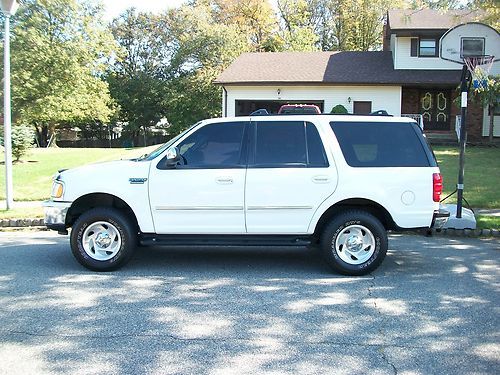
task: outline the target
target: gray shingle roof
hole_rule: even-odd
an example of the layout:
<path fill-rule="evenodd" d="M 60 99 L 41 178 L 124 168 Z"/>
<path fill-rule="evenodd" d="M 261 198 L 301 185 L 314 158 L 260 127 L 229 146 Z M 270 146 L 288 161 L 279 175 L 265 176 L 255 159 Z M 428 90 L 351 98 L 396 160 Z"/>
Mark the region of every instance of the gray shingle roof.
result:
<path fill-rule="evenodd" d="M 460 78 L 460 70 L 397 70 L 393 68 L 392 54 L 388 51 L 371 51 L 367 52 L 291 52 L 269 53 L 245 53 L 238 57 L 214 82 L 218 84 L 260 85 L 277 83 L 282 84 L 292 84 L 369 85 L 458 85 Z"/>
<path fill-rule="evenodd" d="M 388 15 L 388 20 L 391 30 L 414 30 L 418 29 L 423 30 L 429 29 L 436 30 L 446 30 L 452 27 L 466 22 L 479 21 L 484 15 L 484 13 L 480 11 L 466 10 L 450 10 L 442 11 L 429 9 L 411 10 L 406 9 L 404 10 L 389 10 Z"/>

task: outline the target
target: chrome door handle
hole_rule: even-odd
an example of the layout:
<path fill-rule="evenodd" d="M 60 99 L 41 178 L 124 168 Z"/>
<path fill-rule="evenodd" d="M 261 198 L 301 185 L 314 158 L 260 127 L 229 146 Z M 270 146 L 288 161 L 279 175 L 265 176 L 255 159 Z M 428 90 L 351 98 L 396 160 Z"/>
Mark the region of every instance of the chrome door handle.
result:
<path fill-rule="evenodd" d="M 330 182 L 330 178 L 328 176 L 324 175 L 320 175 L 312 177 L 312 181 L 315 183 L 328 183 Z"/>
<path fill-rule="evenodd" d="M 229 177 L 220 177 L 215 179 L 218 184 L 232 184 L 233 182 L 233 178 Z"/>

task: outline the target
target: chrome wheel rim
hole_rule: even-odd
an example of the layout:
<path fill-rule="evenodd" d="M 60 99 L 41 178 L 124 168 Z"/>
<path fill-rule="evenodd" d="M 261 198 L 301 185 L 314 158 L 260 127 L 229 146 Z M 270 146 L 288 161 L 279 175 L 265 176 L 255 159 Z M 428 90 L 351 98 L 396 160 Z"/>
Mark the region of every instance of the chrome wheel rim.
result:
<path fill-rule="evenodd" d="M 120 250 L 122 241 L 120 233 L 116 227 L 108 222 L 101 221 L 90 224 L 83 233 L 82 244 L 84 250 L 88 256 L 95 260 L 102 261 L 108 260 L 114 257 L 118 252 Z"/>
<path fill-rule="evenodd" d="M 344 262 L 353 265 L 358 265 L 367 261 L 374 253 L 376 244 L 375 239 L 371 231 L 362 225 L 350 225 L 343 229 L 336 238 L 334 243 L 332 242 L 333 249 Z"/>

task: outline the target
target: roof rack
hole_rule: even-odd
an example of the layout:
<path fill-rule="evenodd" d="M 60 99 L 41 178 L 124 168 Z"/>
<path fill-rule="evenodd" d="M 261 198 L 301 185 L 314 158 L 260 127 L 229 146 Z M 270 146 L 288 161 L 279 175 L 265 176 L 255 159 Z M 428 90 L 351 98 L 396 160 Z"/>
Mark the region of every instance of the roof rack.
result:
<path fill-rule="evenodd" d="M 302 115 L 311 116 L 323 115 L 328 116 L 334 115 L 347 116 L 378 116 L 393 117 L 395 116 L 390 114 L 385 110 L 379 110 L 372 112 L 368 114 L 360 114 L 344 113 L 334 114 L 330 113 L 310 114 L 293 113 L 285 114 L 270 113 L 265 109 L 259 109 L 250 113 L 249 116 L 304 116 Z M 245 116 L 247 115 L 242 115 Z"/>

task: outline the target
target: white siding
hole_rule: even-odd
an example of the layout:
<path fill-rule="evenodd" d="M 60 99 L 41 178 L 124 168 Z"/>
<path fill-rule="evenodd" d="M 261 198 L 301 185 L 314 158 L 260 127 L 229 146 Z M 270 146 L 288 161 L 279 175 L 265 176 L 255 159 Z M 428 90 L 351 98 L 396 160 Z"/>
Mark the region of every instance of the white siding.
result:
<path fill-rule="evenodd" d="M 392 53 L 392 57 L 393 61 L 395 61 L 395 57 L 397 52 L 396 43 L 396 38 L 397 38 L 395 34 L 391 34 L 390 43 L 390 49 Z"/>
<path fill-rule="evenodd" d="M 423 70 L 427 69 L 444 70 L 458 70 L 462 69 L 462 65 L 444 60 L 438 57 L 413 57 L 410 55 L 411 49 L 411 37 L 395 37 L 394 47 L 392 47 L 392 38 L 394 33 L 391 37 L 391 49 L 393 50 L 394 68 L 397 69 L 408 69 Z M 490 73 L 496 75 L 500 74 L 500 62 L 495 62 Z"/>
<path fill-rule="evenodd" d="M 444 60 L 438 57 L 413 57 L 410 55 L 411 49 L 411 37 L 397 37 L 395 45 L 396 47 L 394 65 L 394 69 L 410 69 L 423 70 L 427 69 L 446 70 L 458 70 L 462 68 L 460 64 L 455 63 Z"/>
<path fill-rule="evenodd" d="M 489 134 L 489 129 L 490 117 L 488 114 L 488 110 L 485 106 L 483 120 L 483 128 L 482 135 L 488 138 Z M 494 124 L 493 133 L 494 137 L 500 137 L 500 116 L 494 116 Z"/>
<path fill-rule="evenodd" d="M 401 86 L 277 86 L 226 86 L 228 93 L 227 116 L 235 116 L 235 100 L 279 100 L 286 101 L 315 100 L 324 101 L 324 111 L 328 113 L 336 105 L 341 104 L 352 114 L 354 101 L 372 101 L 372 111 L 383 109 L 393 115 L 399 116 L 401 113 Z M 280 94 L 278 97 L 278 89 L 280 89 Z M 348 98 L 352 98 L 350 104 Z"/>

